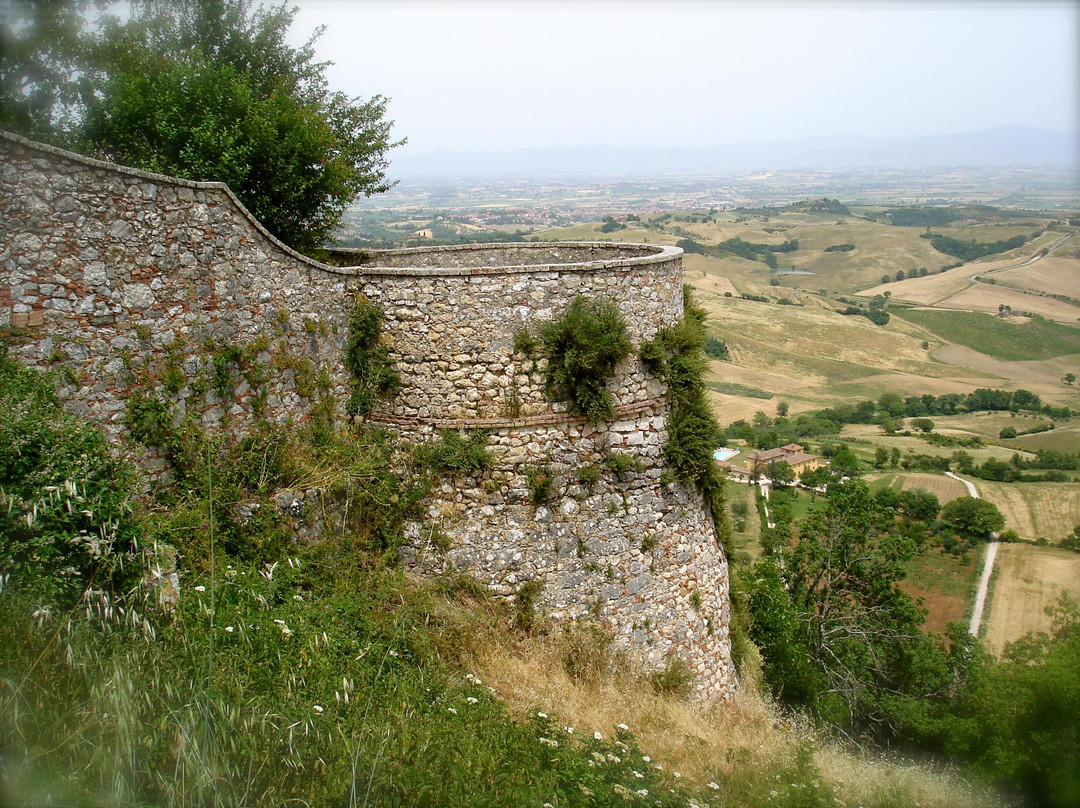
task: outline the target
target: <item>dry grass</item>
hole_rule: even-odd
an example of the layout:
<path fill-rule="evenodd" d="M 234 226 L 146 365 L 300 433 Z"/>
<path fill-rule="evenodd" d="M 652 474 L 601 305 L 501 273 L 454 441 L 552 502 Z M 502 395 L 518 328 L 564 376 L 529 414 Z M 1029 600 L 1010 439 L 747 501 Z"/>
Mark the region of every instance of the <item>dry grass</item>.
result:
<path fill-rule="evenodd" d="M 570 678 L 562 664 L 566 639 L 557 633 L 512 644 L 490 645 L 476 661 L 478 674 L 514 712 L 524 715 L 543 710 L 579 733 L 602 732 L 606 737 L 618 723 L 629 725 L 642 751 L 694 782 L 702 785 L 722 774 L 738 776 L 756 768 L 764 770 L 783 760 L 793 760 L 800 746 L 812 744 L 822 779 L 835 789 L 840 805 L 855 806 L 871 800 L 876 803 L 953 807 L 1000 804 L 990 796 L 951 773 L 922 766 L 864 758 L 825 741 L 810 726 L 781 713 L 774 704 L 758 695 L 755 682 L 749 681 L 731 703 L 703 704 L 657 695 L 625 666 L 583 680 Z M 895 803 L 883 799 L 883 795 L 895 795 Z"/>
<path fill-rule="evenodd" d="M 992 277 L 999 283 L 1048 294 L 1061 294 L 1080 299 L 1080 259 L 1060 256 L 1055 253 L 1050 255 L 1031 266 L 1014 268 L 994 273 Z"/>
<path fill-rule="evenodd" d="M 938 474 L 922 473 L 898 474 L 891 485 L 902 491 L 918 489 L 925 490 L 937 496 L 939 502 L 943 505 L 950 501 L 967 495 L 966 487 L 960 481 Z"/>
<path fill-rule="evenodd" d="M 1077 389 L 1063 387 L 1061 380 L 1064 373 L 1076 370 L 1078 357 L 1073 355 L 1044 360 L 1014 361 L 997 359 L 962 345 L 950 344 L 933 352 L 933 358 L 943 363 L 980 372 L 995 380 L 991 385 L 985 383 L 980 386 L 994 386 L 1007 389 L 1025 388 L 1042 396 L 1047 396 L 1049 400 L 1075 406 L 1077 395 Z M 954 367 L 952 372 L 963 372 Z"/>
<path fill-rule="evenodd" d="M 1029 541 L 1044 539 L 1055 542 L 1070 534 L 1076 525 L 1080 524 L 1080 483 L 1004 483 L 981 480 L 973 480 L 981 496 L 994 503 L 1005 517 L 1006 527 L 1017 531 L 1022 539 Z"/>
<path fill-rule="evenodd" d="M 1003 544 L 998 549 L 996 578 L 993 586 L 984 639 L 989 650 L 1000 655 L 1006 644 L 1019 638 L 1030 631 L 1050 631 L 1051 621 L 1044 609 L 1055 602 L 1061 592 L 1068 592 L 1075 599 L 1080 597 L 1080 555 L 1069 551 L 1023 544 Z"/>
<path fill-rule="evenodd" d="M 1080 307 L 1054 298 L 1035 295 L 998 285 L 979 282 L 971 285 L 949 296 L 936 301 L 935 306 L 942 308 L 997 313 L 1000 305 L 1006 305 L 1016 311 L 1032 312 L 1053 320 L 1069 323 L 1076 323 L 1080 318 Z"/>

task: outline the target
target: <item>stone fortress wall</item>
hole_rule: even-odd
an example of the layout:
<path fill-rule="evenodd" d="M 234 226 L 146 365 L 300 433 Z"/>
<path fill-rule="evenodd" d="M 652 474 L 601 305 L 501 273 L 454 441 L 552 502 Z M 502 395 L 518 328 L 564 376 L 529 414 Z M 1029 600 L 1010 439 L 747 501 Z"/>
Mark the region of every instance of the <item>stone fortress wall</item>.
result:
<path fill-rule="evenodd" d="M 348 320 L 359 295 L 384 312 L 383 336 L 403 385 L 368 417 L 414 442 L 430 439 L 441 429 L 484 429 L 496 464 L 482 473 L 441 482 L 427 502 L 426 520 L 408 526 L 403 562 L 418 573 L 467 572 L 502 594 L 517 595 L 530 581 L 537 604 L 555 620 L 596 619 L 612 632 L 618 646 L 651 669 L 661 669 L 677 655 L 695 672 L 698 696 L 727 698 L 736 688 L 729 641 L 728 568 L 700 496 L 692 487 L 660 482 L 667 409 L 661 384 L 634 356 L 623 363 L 608 386 L 618 403 L 616 419 L 596 426 L 545 397 L 541 362 L 514 352 L 514 334 L 560 315 L 575 295 L 613 300 L 626 318 L 634 348 L 682 317 L 681 250 L 665 246 L 599 244 L 525 244 L 425 248 L 388 251 L 335 251 L 338 267 L 313 261 L 287 248 L 262 229 L 225 186 L 158 176 L 108 164 L 0 133 L 0 326 L 12 335 L 10 352 L 24 364 L 52 371 L 69 410 L 100 422 L 115 440 L 124 440 L 125 403 L 139 385 L 169 386 L 178 423 L 189 416 L 242 431 L 259 417 L 284 425 L 304 422 L 321 402 L 336 403 L 339 418 L 351 389 L 343 360 Z M 528 476 L 541 468 L 554 479 L 553 497 L 539 505 L 530 498 Z M 602 464 L 614 451 L 633 457 L 640 468 L 617 475 Z M 150 453 L 141 459 L 150 474 L 163 471 L 162 461 Z M 588 465 L 601 470 L 596 482 L 581 483 L 578 473 Z"/>

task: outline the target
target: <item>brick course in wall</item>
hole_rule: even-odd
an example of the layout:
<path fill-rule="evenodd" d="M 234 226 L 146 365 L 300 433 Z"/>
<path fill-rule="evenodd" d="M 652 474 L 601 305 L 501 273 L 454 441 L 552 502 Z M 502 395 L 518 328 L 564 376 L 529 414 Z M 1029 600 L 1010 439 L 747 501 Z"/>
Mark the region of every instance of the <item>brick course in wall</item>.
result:
<path fill-rule="evenodd" d="M 515 596 L 528 581 L 538 581 L 537 603 L 556 621 L 598 620 L 614 634 L 617 645 L 650 669 L 661 669 L 677 655 L 694 671 L 699 696 L 727 698 L 737 686 L 730 656 L 727 565 L 698 492 L 660 481 L 667 412 L 662 385 L 634 356 L 621 364 L 609 385 L 618 408 L 611 423 L 593 425 L 545 396 L 542 360 L 514 353 L 514 334 L 559 316 L 575 295 L 613 300 L 624 316 L 635 348 L 682 317 L 681 250 L 649 245 L 567 244 L 486 245 L 383 251 L 334 251 L 334 266 L 307 259 L 266 233 L 224 185 L 183 181 L 118 167 L 0 133 L 0 328 L 9 332 L 12 355 L 25 364 L 54 372 L 68 409 L 99 422 L 114 440 L 125 441 L 124 402 L 138 386 L 176 370 L 172 396 L 177 423 L 194 414 L 206 426 L 244 430 L 260 417 L 282 425 L 305 422 L 320 398 L 334 402 L 340 419 L 350 390 L 342 359 L 348 320 L 358 295 L 384 312 L 383 339 L 403 383 L 398 393 L 378 402 L 370 418 L 415 443 L 448 428 L 486 430 L 495 465 L 476 476 L 447 480 L 431 492 L 425 521 L 409 524 L 402 562 L 417 573 L 468 572 L 502 595 Z M 554 478 L 554 495 L 547 503 L 531 502 L 527 475 L 542 465 Z M 618 476 L 603 464 L 614 453 L 626 454 L 637 466 Z M 168 473 L 160 459 L 149 453 L 139 458 L 149 474 Z M 581 483 L 577 474 L 588 465 L 602 470 L 596 483 Z M 243 358 L 216 367 L 224 345 Z M 427 539 L 436 525 L 443 539 L 438 550 Z"/>

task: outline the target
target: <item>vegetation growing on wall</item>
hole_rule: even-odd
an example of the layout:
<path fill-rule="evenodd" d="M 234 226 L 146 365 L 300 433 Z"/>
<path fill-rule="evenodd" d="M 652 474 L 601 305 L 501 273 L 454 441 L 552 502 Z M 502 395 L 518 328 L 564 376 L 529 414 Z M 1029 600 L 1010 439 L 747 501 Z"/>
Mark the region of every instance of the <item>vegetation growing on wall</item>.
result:
<path fill-rule="evenodd" d="M 138 535 L 132 515 L 134 502 L 131 471 L 109 453 L 105 436 L 63 411 L 51 385 L 38 373 L 21 368 L 7 357 L 6 346 L 0 341 L 0 574 L 4 579 L 0 591 L 9 590 L 37 603 L 48 612 L 62 612 L 75 606 L 88 581 L 107 593 L 125 589 L 136 573 L 134 560 L 138 554 Z"/>
<path fill-rule="evenodd" d="M 388 395 L 396 391 L 400 384 L 400 376 L 394 369 L 387 349 L 378 343 L 383 313 L 362 296 L 358 295 L 353 313 L 349 322 L 344 362 L 351 375 L 352 390 L 346 410 L 350 416 L 366 415 L 371 412 L 377 397 Z"/>
<path fill-rule="evenodd" d="M 720 428 L 708 400 L 704 378 L 707 368 L 704 350 L 707 338 L 704 325 L 706 316 L 704 309 L 694 304 L 689 286 L 684 286 L 684 317 L 678 324 L 663 330 L 655 338 L 641 345 L 640 358 L 647 368 L 666 383 L 666 396 L 671 407 L 668 419 L 668 441 L 664 448 L 664 459 L 681 481 L 694 483 L 704 495 L 720 540 L 726 546 L 730 538 L 730 529 L 725 512 L 724 480 L 720 469 L 713 461 L 712 454 L 718 444 Z"/>
<path fill-rule="evenodd" d="M 416 449 L 415 458 L 423 466 L 437 472 L 456 472 L 473 473 L 490 467 L 493 461 L 487 446 L 488 433 L 483 430 L 476 430 L 465 436 L 455 430 L 442 430 L 438 439 L 423 444 Z"/>
<path fill-rule="evenodd" d="M 0 799 L 4 804 L 206 805 L 211 804 L 556 804 L 582 807 L 632 803 L 681 807 L 704 797 L 704 785 L 691 786 L 649 764 L 628 731 L 574 734 L 544 714 L 518 721 L 465 667 L 470 654 L 512 617 L 479 587 L 446 580 L 419 587 L 389 567 L 403 511 L 413 502 L 409 487 L 389 470 L 388 443 L 377 433 L 339 434 L 316 450 L 296 433 L 272 428 L 240 440 L 203 435 L 190 460 L 202 470 L 162 488 L 135 510 L 131 475 L 97 431 L 62 412 L 47 381 L 0 356 L 0 438 L 15 451 L 0 453 L 0 672 L 0 734 L 5 744 Z M 280 540 L 273 504 L 251 496 L 260 474 L 275 484 L 349 486 L 353 498 L 338 541 L 303 548 Z M 139 554 L 166 541 L 179 548 L 179 589 L 170 608 L 159 603 L 160 557 Z M 518 593 L 526 602 L 535 585 Z"/>
<path fill-rule="evenodd" d="M 631 346 L 626 323 L 614 302 L 604 299 L 591 301 L 579 296 L 574 298 L 561 317 L 540 327 L 540 337 L 547 360 L 546 385 L 549 395 L 570 402 L 570 413 L 588 416 L 594 422 L 609 420 L 615 416 L 615 399 L 605 386 L 613 376 L 617 365 L 630 354 Z"/>

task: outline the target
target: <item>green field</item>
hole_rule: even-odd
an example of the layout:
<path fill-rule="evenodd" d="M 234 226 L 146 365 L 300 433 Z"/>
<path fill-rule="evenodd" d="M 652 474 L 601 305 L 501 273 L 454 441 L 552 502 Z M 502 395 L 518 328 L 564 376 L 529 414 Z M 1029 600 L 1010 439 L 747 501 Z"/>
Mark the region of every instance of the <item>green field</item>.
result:
<path fill-rule="evenodd" d="M 1080 329 L 1043 319 L 1034 319 L 1024 322 L 1007 321 L 988 314 L 976 312 L 923 309 L 894 309 L 893 314 L 928 330 L 945 341 L 963 345 L 998 359 L 1014 361 L 1027 360 L 1040 360 L 1080 353 Z"/>
<path fill-rule="evenodd" d="M 752 398 L 769 399 L 773 398 L 773 393 L 756 388 L 732 382 L 727 382 L 707 381 L 706 386 L 710 389 L 721 394 L 741 396 Z"/>

